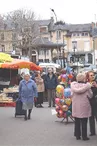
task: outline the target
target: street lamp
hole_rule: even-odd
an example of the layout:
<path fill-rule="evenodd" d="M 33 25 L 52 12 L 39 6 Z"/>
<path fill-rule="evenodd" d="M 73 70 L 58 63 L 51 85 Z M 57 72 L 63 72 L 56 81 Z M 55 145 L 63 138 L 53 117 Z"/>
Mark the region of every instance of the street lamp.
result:
<path fill-rule="evenodd" d="M 56 30 L 57 32 L 57 47 L 58 59 L 58 64 L 59 62 L 59 54 L 58 41 L 58 29 Z M 56 24 L 57 22 L 57 16 L 55 12 L 55 10 L 50 8 L 50 10 L 54 13 L 56 20 Z"/>
<path fill-rule="evenodd" d="M 73 48 L 74 52 L 74 60 L 73 58 L 74 61 L 73 62 L 75 63 L 75 52 L 76 48 L 75 44 Z"/>
<path fill-rule="evenodd" d="M 94 57 L 94 65 L 96 65 L 96 63 L 95 59 L 96 61 L 95 56 L 95 38 L 93 36 L 93 49 L 94 55 L 93 53 Z"/>
<path fill-rule="evenodd" d="M 54 13 L 56 20 L 57 23 L 57 16 L 54 10 L 55 9 L 52 9 L 50 8 L 53 13 Z"/>
<path fill-rule="evenodd" d="M 65 47 L 65 43 L 64 39 L 65 35 L 63 35 L 63 52 L 62 50 L 63 56 L 63 67 L 65 68 L 66 67 L 65 62 L 65 50 L 64 45 Z"/>
<path fill-rule="evenodd" d="M 63 67 L 65 68 L 66 67 L 65 64 L 65 51 L 64 46 L 62 50 L 63 58 Z"/>

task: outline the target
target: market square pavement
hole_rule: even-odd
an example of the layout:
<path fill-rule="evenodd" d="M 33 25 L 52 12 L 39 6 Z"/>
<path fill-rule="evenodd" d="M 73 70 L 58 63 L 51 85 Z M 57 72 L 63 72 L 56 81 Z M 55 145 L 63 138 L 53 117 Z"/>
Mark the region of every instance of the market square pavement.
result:
<path fill-rule="evenodd" d="M 57 115 L 52 115 L 51 109 L 49 108 L 48 107 L 47 103 L 45 103 L 44 108 L 34 108 L 32 114 L 32 119 L 28 121 L 23 121 L 25 120 L 21 117 L 14 118 L 14 108 L 4 107 L 0 107 L 0 146 L 96 146 L 97 144 L 97 136 L 91 137 L 92 138 L 88 141 L 83 141 L 81 140 L 77 141 L 73 135 L 73 122 L 69 121 L 71 122 L 67 125 L 63 122 L 64 123 L 59 122 L 62 121 L 55 116 Z M 88 135 L 89 133 L 89 127 L 88 129 Z M 96 124 L 96 129 L 97 127 L 97 122 Z"/>

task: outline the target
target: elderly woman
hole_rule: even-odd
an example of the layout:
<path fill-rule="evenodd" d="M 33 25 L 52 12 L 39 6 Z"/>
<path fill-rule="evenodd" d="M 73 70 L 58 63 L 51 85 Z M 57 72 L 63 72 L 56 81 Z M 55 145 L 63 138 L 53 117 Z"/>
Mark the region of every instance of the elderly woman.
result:
<path fill-rule="evenodd" d="M 91 90 L 91 85 L 85 81 L 86 77 L 85 74 L 80 73 L 79 75 L 78 73 L 76 80 L 77 78 L 77 82 L 73 82 L 71 83 L 72 99 L 72 115 L 75 119 L 75 135 L 77 140 L 81 139 L 81 132 L 82 134 L 82 139 L 85 140 L 89 140 L 89 138 L 87 136 L 87 122 L 89 117 L 91 117 L 91 106 L 89 100 L 91 97 L 92 99 L 93 94 Z"/>
<path fill-rule="evenodd" d="M 30 75 L 29 74 L 25 74 L 24 77 L 24 79 L 20 82 L 19 89 L 19 94 L 23 103 L 23 110 L 25 110 L 25 120 L 30 119 L 31 112 L 33 107 L 34 98 L 37 97 L 37 89 L 36 85 L 34 81 L 30 79 Z M 28 117 L 27 114 L 27 110 L 28 112 Z"/>
<path fill-rule="evenodd" d="M 93 71 L 89 71 L 86 76 L 87 82 L 89 82 L 91 85 L 91 89 L 93 93 L 93 97 L 90 102 L 91 102 L 92 114 L 90 118 L 89 117 L 90 127 L 90 136 L 92 136 L 96 134 L 95 125 L 95 116 L 97 119 L 97 84 L 95 80 L 95 76 Z"/>
<path fill-rule="evenodd" d="M 37 86 L 38 94 L 37 103 L 37 107 L 43 108 L 42 103 L 43 105 L 43 100 L 44 86 L 44 81 L 41 76 L 40 73 L 41 72 L 37 72 L 36 76 L 35 77 L 35 81 Z"/>

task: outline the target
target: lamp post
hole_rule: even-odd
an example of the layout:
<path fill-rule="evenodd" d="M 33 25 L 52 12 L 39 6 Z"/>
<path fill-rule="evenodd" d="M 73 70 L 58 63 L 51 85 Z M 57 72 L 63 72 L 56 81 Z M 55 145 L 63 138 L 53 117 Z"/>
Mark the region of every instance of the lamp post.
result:
<path fill-rule="evenodd" d="M 93 36 L 93 49 L 94 55 L 93 53 L 94 57 L 94 65 L 96 65 L 95 56 L 95 38 Z"/>
<path fill-rule="evenodd" d="M 53 13 L 54 13 L 56 20 L 57 23 L 57 16 L 54 10 L 55 9 L 52 9 L 50 8 Z"/>
<path fill-rule="evenodd" d="M 73 58 L 74 61 L 73 62 L 75 63 L 75 53 L 76 47 L 75 44 L 73 49 L 74 51 L 74 60 Z"/>
<path fill-rule="evenodd" d="M 59 54 L 58 41 L 58 28 L 57 30 L 57 50 L 58 60 L 58 64 L 59 62 Z M 55 10 L 50 8 L 54 15 L 55 15 L 56 21 L 57 23 L 57 16 L 55 12 Z"/>
<path fill-rule="evenodd" d="M 66 67 L 65 62 L 65 48 L 64 47 L 65 43 L 64 39 L 65 35 L 63 35 L 63 52 L 62 50 L 63 56 L 63 67 L 65 68 Z"/>
<path fill-rule="evenodd" d="M 63 67 L 65 68 L 66 67 L 65 62 L 65 51 L 64 46 L 62 50 L 63 56 Z"/>

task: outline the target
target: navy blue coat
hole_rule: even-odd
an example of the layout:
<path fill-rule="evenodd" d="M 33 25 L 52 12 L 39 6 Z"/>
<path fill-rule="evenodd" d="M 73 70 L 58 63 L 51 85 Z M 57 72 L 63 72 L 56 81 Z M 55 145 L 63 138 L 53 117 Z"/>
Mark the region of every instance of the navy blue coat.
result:
<path fill-rule="evenodd" d="M 57 77 L 53 74 L 52 78 L 50 79 L 49 75 L 48 73 L 45 77 L 45 81 L 44 79 L 45 84 L 45 88 L 48 89 L 55 89 L 58 84 L 58 82 Z"/>

